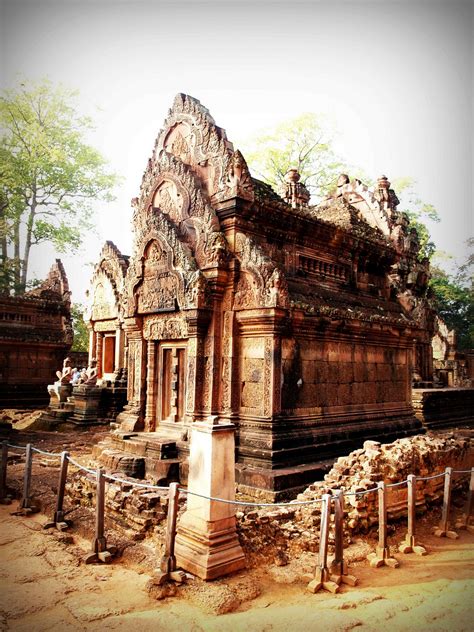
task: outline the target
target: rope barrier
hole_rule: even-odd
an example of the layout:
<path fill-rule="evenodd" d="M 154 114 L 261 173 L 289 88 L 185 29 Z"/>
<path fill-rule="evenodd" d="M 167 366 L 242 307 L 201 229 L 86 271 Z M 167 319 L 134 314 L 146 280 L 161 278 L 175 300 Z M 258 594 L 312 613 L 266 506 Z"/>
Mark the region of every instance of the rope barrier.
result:
<path fill-rule="evenodd" d="M 259 507 L 273 507 L 304 506 L 322 502 L 322 498 L 314 499 L 306 501 L 293 501 L 278 503 L 252 502 L 223 499 L 218 497 L 208 496 L 190 491 L 185 488 L 179 488 L 179 492 L 192 495 L 209 500 L 238 506 Z M 109 474 L 104 474 L 104 478 L 108 480 L 139 488 L 150 489 L 161 491 L 168 491 L 169 487 L 129 481 Z M 80 464 L 69 455 L 66 457 L 73 466 L 89 474 L 95 475 L 95 471 Z M 378 486 L 367 490 L 352 492 L 344 492 L 344 496 L 361 496 L 378 491 Z M 63 453 L 54 453 L 44 451 L 38 448 L 32 447 L 32 450 L 42 455 L 60 458 Z M 425 477 L 416 477 L 420 481 L 426 481 L 446 476 L 444 472 Z M 385 485 L 386 488 L 393 488 L 408 484 L 408 478 L 402 481 Z M 26 446 L 19 446 L 8 443 L 9 448 L 26 450 Z M 471 469 L 467 470 L 453 470 L 452 473 L 461 474 L 471 473 Z"/>
<path fill-rule="evenodd" d="M 269 507 L 288 506 L 296 506 L 307 505 L 322 502 L 322 498 L 315 499 L 308 501 L 292 501 L 284 503 L 259 503 L 224 499 L 216 497 L 208 496 L 191 491 L 185 488 L 179 488 L 179 492 L 185 493 L 209 500 L 235 505 L 242 506 Z"/>
<path fill-rule="evenodd" d="M 96 471 L 85 467 L 80 464 L 71 457 L 68 454 L 68 459 L 70 463 L 79 469 L 84 471 L 88 473 L 89 474 L 95 475 Z"/>
<path fill-rule="evenodd" d="M 386 484 L 386 487 L 389 488 L 393 488 L 404 485 L 405 484 L 408 482 L 408 479 L 406 479 L 400 482 L 390 484 Z"/>
<path fill-rule="evenodd" d="M 438 474 L 426 477 L 417 477 L 417 480 L 424 481 L 431 480 L 437 478 L 443 477 L 445 476 L 445 472 L 443 472 Z"/>
<path fill-rule="evenodd" d="M 370 489 L 357 492 L 344 492 L 344 496 L 361 496 L 369 493 L 376 492 L 378 491 L 378 487 L 373 487 L 375 488 L 370 488 Z"/>
<path fill-rule="evenodd" d="M 113 476 L 114 475 L 105 474 L 104 477 L 108 480 L 117 482 L 122 483 L 136 487 L 153 489 L 163 491 L 163 490 L 168 491 L 170 487 L 151 485 L 153 484 L 146 484 L 135 482 L 130 481 Z"/>
<path fill-rule="evenodd" d="M 47 456 L 55 457 L 59 458 L 63 455 L 60 453 L 52 453 L 44 451 L 38 448 L 33 447 L 32 450 L 40 454 Z"/>

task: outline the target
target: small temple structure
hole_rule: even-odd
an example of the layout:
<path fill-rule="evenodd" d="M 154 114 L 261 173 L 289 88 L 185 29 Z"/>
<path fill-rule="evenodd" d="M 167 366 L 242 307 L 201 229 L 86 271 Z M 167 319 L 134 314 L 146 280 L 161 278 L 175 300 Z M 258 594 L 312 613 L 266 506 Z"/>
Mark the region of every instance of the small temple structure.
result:
<path fill-rule="evenodd" d="M 325 461 L 360 446 L 365 439 L 388 441 L 419 432 L 422 427 L 412 408 L 412 380 L 425 385 L 434 379 L 431 342 L 435 329 L 435 314 L 428 291 L 429 264 L 418 259 L 419 241 L 405 214 L 397 212 L 398 199 L 385 175 L 379 178 L 374 191 L 342 174 L 330 196 L 317 206 L 309 206 L 310 195 L 294 169 L 289 171 L 280 192 L 252 177 L 245 160 L 199 100 L 180 93 L 174 100 L 147 164 L 138 197 L 132 201 L 134 245 L 130 259 L 108 241 L 95 268 L 90 294 L 90 359 L 96 358 L 99 378 L 126 391 L 125 408 L 116 417 L 110 440 L 96 453 L 127 473 L 185 478 L 191 425 L 212 416 L 236 426 L 236 480 L 241 490 L 274 499 L 291 495 L 320 476 Z"/>
<path fill-rule="evenodd" d="M 58 367 L 62 365 L 64 359 L 73 342 L 73 333 L 70 310 L 71 298 L 67 277 L 61 261 L 57 259 L 44 282 L 36 288 L 20 296 L 0 295 L 0 408 L 29 407 L 40 407 L 48 402 L 47 386 Z"/>

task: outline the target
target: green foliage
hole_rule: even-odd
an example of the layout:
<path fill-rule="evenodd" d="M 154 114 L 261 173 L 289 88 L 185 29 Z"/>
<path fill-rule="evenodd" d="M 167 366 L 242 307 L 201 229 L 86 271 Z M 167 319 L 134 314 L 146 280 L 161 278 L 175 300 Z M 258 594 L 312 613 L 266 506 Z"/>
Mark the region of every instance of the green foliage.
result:
<path fill-rule="evenodd" d="M 74 340 L 71 350 L 74 351 L 87 352 L 89 343 L 89 333 L 83 317 L 84 309 L 83 305 L 76 303 L 71 306 L 72 326 L 73 324 Z"/>
<path fill-rule="evenodd" d="M 85 142 L 85 137 L 93 128 L 90 118 L 79 116 L 75 109 L 76 93 L 61 87 L 54 87 L 48 80 L 28 87 L 22 83 L 17 90 L 5 91 L 0 98 L 0 124 L 2 131 L 0 142 L 0 256 L 3 270 L 0 276 L 0 291 L 25 291 L 31 247 L 49 241 L 60 252 L 77 249 L 83 237 L 92 226 L 91 219 L 92 202 L 96 200 L 110 201 L 112 188 L 117 183 L 117 176 L 108 171 L 105 161 L 98 151 Z"/>
<path fill-rule="evenodd" d="M 401 204 L 398 210 L 405 212 L 409 218 L 411 227 L 416 228 L 420 242 L 420 248 L 418 257 L 421 262 L 425 257 L 431 260 L 436 251 L 436 245 L 431 239 L 431 235 L 425 222 L 428 220 L 438 223 L 440 220 L 439 214 L 433 205 L 422 201 L 417 194 L 415 189 L 416 183 L 413 178 L 407 177 L 395 178 L 391 184 L 401 201 Z"/>
<path fill-rule="evenodd" d="M 449 274 L 439 264 L 432 264 L 430 286 L 435 296 L 438 313 L 450 329 L 456 329 L 459 349 L 467 349 L 474 348 L 474 281 L 473 277 L 474 257 L 474 252 L 471 252 L 466 262 L 461 266 L 455 274 Z M 467 244 L 472 248 L 474 244 L 474 239 L 470 239 Z"/>
<path fill-rule="evenodd" d="M 284 179 L 285 175 L 290 168 L 296 168 L 301 176 L 301 181 L 316 198 L 323 198 L 336 184 L 338 176 L 344 169 L 344 165 L 334 153 L 331 147 L 332 136 L 327 123 L 322 116 L 311 113 L 305 113 L 292 120 L 284 122 L 271 129 L 267 130 L 243 146 L 243 152 L 253 173 L 277 190 Z"/>

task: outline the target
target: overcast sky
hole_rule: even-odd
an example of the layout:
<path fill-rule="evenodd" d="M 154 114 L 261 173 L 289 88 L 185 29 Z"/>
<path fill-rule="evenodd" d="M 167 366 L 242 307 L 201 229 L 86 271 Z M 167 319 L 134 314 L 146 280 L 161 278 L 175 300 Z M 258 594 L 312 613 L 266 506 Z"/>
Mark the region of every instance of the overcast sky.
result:
<path fill-rule="evenodd" d="M 34 80 L 46 77 L 80 90 L 80 110 L 93 116 L 98 128 L 91 140 L 125 179 L 114 203 L 96 208 L 97 236 L 88 236 L 81 255 L 62 255 L 76 302 L 82 300 L 91 270 L 85 264 L 97 258 L 104 239 L 111 239 L 126 255 L 131 251 L 130 199 L 138 194 L 141 178 L 156 137 L 176 93 L 185 92 L 200 99 L 237 147 L 261 128 L 307 112 L 330 113 L 340 133 L 335 147 L 347 162 L 359 166 L 373 178 L 385 172 L 389 179 L 409 175 L 417 181 L 420 198 L 436 207 L 443 221 L 431 229 L 438 247 L 462 259 L 466 252 L 465 239 L 473 233 L 473 3 L 469 1 L 404 0 L 275 2 L 268 0 L 239 1 L 149 2 L 110 0 L 81 1 L 1 0 L 0 45 L 2 86 L 12 87 L 20 77 Z M 46 248 L 32 254 L 32 276 L 44 275 L 56 254 Z"/>

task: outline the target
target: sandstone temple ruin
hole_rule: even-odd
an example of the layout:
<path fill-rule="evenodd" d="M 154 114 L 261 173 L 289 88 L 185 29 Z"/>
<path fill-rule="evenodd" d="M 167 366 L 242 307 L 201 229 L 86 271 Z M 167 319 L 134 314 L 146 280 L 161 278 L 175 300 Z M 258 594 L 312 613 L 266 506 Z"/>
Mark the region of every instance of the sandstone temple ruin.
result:
<path fill-rule="evenodd" d="M 0 295 L 0 407 L 15 407 L 40 406 L 46 404 L 48 400 L 47 386 L 55 372 L 62 362 L 73 342 L 73 331 L 71 321 L 71 295 L 66 274 L 61 261 L 57 259 L 44 282 L 36 288 L 20 296 Z"/>
<path fill-rule="evenodd" d="M 129 258 L 107 241 L 95 270 L 90 293 L 90 358 L 97 358 L 99 374 L 112 389 L 126 385 L 126 405 L 120 414 L 116 407 L 114 429 L 105 454 L 129 474 L 150 473 L 185 477 L 191 424 L 211 416 L 236 425 L 236 477 L 241 489 L 277 498 L 316 479 L 322 462 L 361 444 L 366 438 L 388 440 L 417 433 L 422 427 L 412 408 L 412 379 L 422 385 L 433 380 L 431 341 L 436 319 L 428 294 L 428 261 L 418 261 L 419 240 L 404 214 L 397 211 L 398 200 L 385 175 L 380 177 L 373 193 L 359 181 L 341 175 L 333 193 L 319 206 L 309 206 L 309 194 L 296 171 L 288 171 L 284 188 L 278 193 L 251 175 L 245 160 L 199 100 L 179 93 L 168 114 L 147 164 L 138 197 L 133 200 L 134 248 Z"/>

